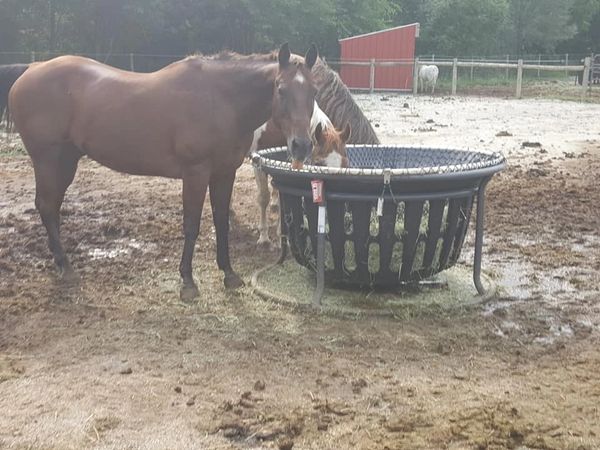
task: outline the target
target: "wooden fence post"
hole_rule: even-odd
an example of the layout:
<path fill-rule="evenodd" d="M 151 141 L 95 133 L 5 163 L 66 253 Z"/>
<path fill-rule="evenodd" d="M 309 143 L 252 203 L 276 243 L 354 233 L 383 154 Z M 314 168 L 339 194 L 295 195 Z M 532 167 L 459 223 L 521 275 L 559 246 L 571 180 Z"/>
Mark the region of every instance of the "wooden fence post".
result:
<path fill-rule="evenodd" d="M 453 59 L 452 74 L 452 91 L 451 95 L 454 96 L 456 95 L 457 87 L 457 78 L 458 74 L 457 73 L 458 65 L 457 67 L 458 59 L 456 58 Z"/>
<path fill-rule="evenodd" d="M 590 72 L 591 64 L 591 57 L 586 57 L 584 61 L 584 66 L 582 84 L 583 91 L 584 93 L 587 89 L 589 85 Z"/>
<path fill-rule="evenodd" d="M 523 60 L 519 58 L 518 62 L 517 75 L 517 80 L 516 97 L 520 99 L 522 96 L 522 88 L 523 68 Z"/>
<path fill-rule="evenodd" d="M 474 64 L 474 58 L 472 58 L 471 65 L 470 77 L 471 81 L 473 80 L 474 72 L 474 67 L 473 62 Z"/>
<path fill-rule="evenodd" d="M 134 60 L 134 54 L 132 53 L 129 54 L 130 64 L 130 69 L 133 73 L 135 71 Z"/>
<path fill-rule="evenodd" d="M 413 76 L 413 95 L 417 95 L 418 91 L 418 87 L 419 79 L 418 77 L 419 73 L 419 57 L 416 57 L 414 61 Z"/>
<path fill-rule="evenodd" d="M 375 59 L 371 59 L 370 62 L 370 73 L 369 86 L 369 90 L 370 94 L 374 94 L 375 82 Z"/>

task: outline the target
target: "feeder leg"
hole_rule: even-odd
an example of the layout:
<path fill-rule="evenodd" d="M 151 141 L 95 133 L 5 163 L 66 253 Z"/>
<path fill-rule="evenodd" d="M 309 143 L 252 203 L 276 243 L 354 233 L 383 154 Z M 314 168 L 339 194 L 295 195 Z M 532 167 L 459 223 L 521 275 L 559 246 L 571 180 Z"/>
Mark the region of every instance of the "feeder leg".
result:
<path fill-rule="evenodd" d="M 288 237 L 288 228 L 285 219 L 285 213 L 283 199 L 283 195 L 284 194 L 280 193 L 279 198 L 279 204 L 280 226 L 280 255 L 277 264 L 283 264 L 287 256 L 288 244 L 287 235 Z"/>
<path fill-rule="evenodd" d="M 312 303 L 320 307 L 324 289 L 325 261 L 325 239 L 326 207 L 323 203 L 319 205 L 318 214 L 318 223 L 317 246 L 317 274 L 316 272 L 317 281 Z"/>
<path fill-rule="evenodd" d="M 485 195 L 485 189 L 491 177 L 483 180 L 478 190 L 477 199 L 476 233 L 475 242 L 473 277 L 474 283 L 477 290 L 480 295 L 484 295 L 486 291 L 481 282 L 481 270 L 482 252 L 484 228 Z"/>

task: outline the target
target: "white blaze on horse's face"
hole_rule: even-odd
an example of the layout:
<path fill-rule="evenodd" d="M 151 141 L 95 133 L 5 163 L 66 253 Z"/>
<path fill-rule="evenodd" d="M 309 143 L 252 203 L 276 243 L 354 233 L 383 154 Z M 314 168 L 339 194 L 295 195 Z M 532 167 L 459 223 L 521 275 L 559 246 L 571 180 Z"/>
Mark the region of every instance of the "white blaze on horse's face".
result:
<path fill-rule="evenodd" d="M 313 84 L 310 70 L 316 61 L 317 55 L 316 47 L 312 46 L 305 58 L 305 63 L 290 62 L 290 54 L 288 46 L 284 44 L 279 53 L 279 70 L 276 81 L 273 101 L 272 116 L 274 122 L 286 138 L 288 151 L 293 161 L 298 162 L 297 166 L 301 167 L 303 163 L 309 159 L 312 151 L 311 126 L 316 89 Z"/>

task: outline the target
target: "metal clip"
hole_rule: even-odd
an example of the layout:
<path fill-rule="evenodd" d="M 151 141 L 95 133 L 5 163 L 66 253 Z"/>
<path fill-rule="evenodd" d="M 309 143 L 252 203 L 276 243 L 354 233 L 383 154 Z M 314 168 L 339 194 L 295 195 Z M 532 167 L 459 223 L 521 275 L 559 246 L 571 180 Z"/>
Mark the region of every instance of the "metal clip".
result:
<path fill-rule="evenodd" d="M 391 169 L 387 168 L 383 170 L 384 179 L 384 183 L 385 185 L 389 185 L 391 181 Z"/>

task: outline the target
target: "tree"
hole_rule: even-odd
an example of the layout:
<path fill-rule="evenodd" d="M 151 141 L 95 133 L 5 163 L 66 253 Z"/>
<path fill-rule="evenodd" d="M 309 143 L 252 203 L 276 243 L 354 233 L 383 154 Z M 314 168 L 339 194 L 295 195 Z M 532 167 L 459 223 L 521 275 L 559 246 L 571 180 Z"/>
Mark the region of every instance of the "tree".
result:
<path fill-rule="evenodd" d="M 576 31 L 576 27 L 570 23 L 570 10 L 574 0 L 510 0 L 510 8 L 509 21 L 506 34 L 512 38 L 512 47 L 517 54 L 536 53 L 546 53 L 554 51 L 558 42 L 572 37 Z"/>
<path fill-rule="evenodd" d="M 576 27 L 577 31 L 573 38 L 565 40 L 559 44 L 558 49 L 562 52 L 580 53 L 585 52 L 600 52 L 600 0 L 574 0 L 570 12 L 570 23 Z"/>
<path fill-rule="evenodd" d="M 491 54 L 497 51 L 501 30 L 508 12 L 508 5 L 505 0 L 441 0 L 431 4 L 433 8 L 431 21 L 425 30 L 431 34 L 431 45 L 436 52 L 454 56 L 466 56 Z"/>

